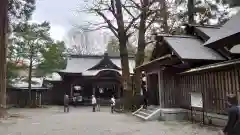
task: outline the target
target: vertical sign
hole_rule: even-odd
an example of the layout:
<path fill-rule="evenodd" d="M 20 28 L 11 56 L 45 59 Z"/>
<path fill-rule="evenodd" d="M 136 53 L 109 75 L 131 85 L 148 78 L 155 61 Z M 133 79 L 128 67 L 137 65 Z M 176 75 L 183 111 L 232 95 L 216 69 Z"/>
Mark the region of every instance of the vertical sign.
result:
<path fill-rule="evenodd" d="M 203 108 L 203 104 L 202 93 L 196 92 L 191 92 L 191 107 Z"/>

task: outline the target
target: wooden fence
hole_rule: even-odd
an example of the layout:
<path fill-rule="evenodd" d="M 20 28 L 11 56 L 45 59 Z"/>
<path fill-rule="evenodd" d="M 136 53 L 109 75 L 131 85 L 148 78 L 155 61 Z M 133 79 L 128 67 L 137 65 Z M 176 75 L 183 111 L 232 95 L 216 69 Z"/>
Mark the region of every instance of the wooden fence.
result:
<path fill-rule="evenodd" d="M 175 74 L 168 72 L 162 72 L 162 77 L 161 75 L 162 83 L 163 84 L 161 89 L 165 91 L 163 93 L 162 91 L 161 97 L 162 98 L 160 98 L 163 103 L 163 107 L 177 107 L 178 105 L 179 96 L 180 92 L 178 89 L 178 78 Z"/>
<path fill-rule="evenodd" d="M 177 89 L 181 92 L 177 93 L 175 93 L 181 97 L 178 102 L 178 106 L 185 108 L 190 108 L 190 92 L 199 92 L 203 93 L 203 97 L 204 107 L 205 111 L 213 113 L 222 114 L 226 114 L 226 96 L 231 93 L 236 94 L 238 94 L 239 90 L 239 82 L 240 70 L 238 69 L 227 69 L 229 70 L 215 71 L 200 73 L 190 74 L 186 75 L 182 75 L 177 78 L 178 82 L 178 88 Z M 171 94 L 175 95 L 174 93 Z"/>

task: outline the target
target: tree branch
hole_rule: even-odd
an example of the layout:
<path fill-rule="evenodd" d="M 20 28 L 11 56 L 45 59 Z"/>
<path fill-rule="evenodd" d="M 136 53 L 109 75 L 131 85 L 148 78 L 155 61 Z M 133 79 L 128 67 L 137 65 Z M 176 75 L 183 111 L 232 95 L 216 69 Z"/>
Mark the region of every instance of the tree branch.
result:
<path fill-rule="evenodd" d="M 146 30 L 156 21 L 157 17 L 156 15 L 154 16 L 153 16 L 149 23 L 147 25 L 145 29 Z"/>
<path fill-rule="evenodd" d="M 141 12 L 137 17 L 133 18 L 127 26 L 125 30 L 126 33 L 128 30 L 129 30 L 136 20 L 138 20 L 142 14 Z"/>
<path fill-rule="evenodd" d="M 137 3 L 136 4 L 135 0 L 130 0 L 130 2 L 132 2 L 137 8 L 141 10 L 141 6 Z"/>
<path fill-rule="evenodd" d="M 93 10 L 97 13 L 97 14 L 101 16 L 108 25 L 109 27 L 108 28 L 112 31 L 114 35 L 118 38 L 118 34 L 117 33 L 118 29 L 115 27 L 114 26 L 108 18 L 100 11 L 96 9 Z"/>
<path fill-rule="evenodd" d="M 109 29 L 109 26 L 98 26 L 100 27 L 89 29 L 91 28 L 79 28 L 87 32 L 96 31 L 101 29 L 105 29 L 105 28 Z"/>
<path fill-rule="evenodd" d="M 129 11 L 125 5 L 122 5 L 123 9 L 133 18 L 135 18 L 133 14 Z"/>

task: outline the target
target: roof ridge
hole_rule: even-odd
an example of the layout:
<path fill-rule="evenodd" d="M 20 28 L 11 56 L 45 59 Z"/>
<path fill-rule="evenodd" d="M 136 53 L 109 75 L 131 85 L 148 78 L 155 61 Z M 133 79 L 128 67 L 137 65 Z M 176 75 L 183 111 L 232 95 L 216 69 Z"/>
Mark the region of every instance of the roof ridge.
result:
<path fill-rule="evenodd" d="M 172 37 L 175 38 L 173 37 L 178 38 L 190 38 L 199 39 L 195 36 L 187 35 L 159 35 L 157 36 L 166 37 Z"/>
<path fill-rule="evenodd" d="M 104 53 L 103 55 L 84 55 L 78 54 L 80 55 L 76 54 L 72 54 L 67 57 L 72 58 L 103 58 L 104 57 Z M 108 55 L 109 58 L 120 58 L 120 56 L 114 56 Z M 134 58 L 135 57 L 131 55 L 127 56 L 130 58 Z"/>
<path fill-rule="evenodd" d="M 191 25 L 195 27 L 209 28 L 218 29 L 222 27 L 222 25 Z"/>

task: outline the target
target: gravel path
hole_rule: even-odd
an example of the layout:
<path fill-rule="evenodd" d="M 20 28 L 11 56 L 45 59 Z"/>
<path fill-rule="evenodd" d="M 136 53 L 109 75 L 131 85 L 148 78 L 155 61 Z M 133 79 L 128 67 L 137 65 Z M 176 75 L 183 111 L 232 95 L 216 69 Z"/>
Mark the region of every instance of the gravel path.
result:
<path fill-rule="evenodd" d="M 0 120 L 0 135 L 217 135 L 217 132 L 215 128 L 202 128 L 197 125 L 193 125 L 186 122 L 158 122 L 160 121 L 146 122 L 142 121 L 130 115 L 124 114 L 112 114 L 109 112 L 109 108 L 102 108 L 100 112 L 91 113 L 91 108 L 87 107 L 71 108 L 69 113 L 63 113 L 61 107 L 51 107 L 43 109 L 13 109 L 9 110 L 9 113 L 16 114 L 17 112 L 17 117 L 13 117 L 6 120 Z"/>

